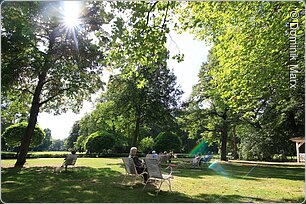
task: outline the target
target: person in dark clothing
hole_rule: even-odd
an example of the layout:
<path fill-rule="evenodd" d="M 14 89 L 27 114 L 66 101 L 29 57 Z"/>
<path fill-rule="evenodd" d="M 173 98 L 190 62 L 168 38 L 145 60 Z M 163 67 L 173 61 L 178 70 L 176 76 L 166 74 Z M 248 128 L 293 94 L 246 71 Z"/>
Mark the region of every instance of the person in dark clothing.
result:
<path fill-rule="evenodd" d="M 144 162 L 138 158 L 136 154 L 137 154 L 137 149 L 136 147 L 132 147 L 130 150 L 130 154 L 129 157 L 133 159 L 136 169 L 137 173 L 140 174 L 144 172 L 147 172 L 143 174 L 143 182 L 147 183 L 148 177 L 147 171 L 145 167 Z"/>
<path fill-rule="evenodd" d="M 170 164 L 173 157 L 173 151 L 169 151 L 168 156 L 168 161 Z"/>

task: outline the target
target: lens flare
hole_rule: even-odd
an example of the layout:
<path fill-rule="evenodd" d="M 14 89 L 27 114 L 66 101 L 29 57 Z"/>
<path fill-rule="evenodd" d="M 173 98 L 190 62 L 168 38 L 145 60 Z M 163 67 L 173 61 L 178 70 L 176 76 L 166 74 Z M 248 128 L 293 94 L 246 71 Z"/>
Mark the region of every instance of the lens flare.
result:
<path fill-rule="evenodd" d="M 80 24 L 81 22 L 79 18 L 80 16 L 81 6 L 80 2 L 76 1 L 64 1 L 64 23 L 69 29 L 73 29 L 77 28 Z"/>
<path fill-rule="evenodd" d="M 66 31 L 66 38 L 72 37 L 73 40 L 77 49 L 78 49 L 78 44 L 77 33 L 80 29 L 81 23 L 82 23 L 80 18 L 82 10 L 82 1 L 64 1 L 63 4 L 63 26 L 65 27 Z"/>
<path fill-rule="evenodd" d="M 194 155 L 201 154 L 207 154 L 207 149 L 208 145 L 207 145 L 206 141 L 203 140 L 198 144 L 190 151 L 189 156 L 193 157 Z"/>
<path fill-rule="evenodd" d="M 218 161 L 214 161 L 214 162 L 210 164 L 208 168 L 225 177 L 228 177 L 228 175 L 224 170 L 220 163 Z"/>

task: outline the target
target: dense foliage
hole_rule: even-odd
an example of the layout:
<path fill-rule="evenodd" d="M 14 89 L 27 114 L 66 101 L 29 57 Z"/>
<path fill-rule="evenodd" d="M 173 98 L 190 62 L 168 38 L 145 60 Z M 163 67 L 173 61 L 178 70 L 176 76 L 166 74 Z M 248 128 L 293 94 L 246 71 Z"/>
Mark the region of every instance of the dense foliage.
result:
<path fill-rule="evenodd" d="M 26 123 L 28 122 L 22 122 L 10 126 L 7 128 L 6 129 L 2 135 L 2 136 L 6 142 L 7 146 L 12 147 L 19 147 L 21 143 L 22 138 L 24 135 L 28 124 Z M 35 127 L 34 132 L 30 145 L 31 147 L 35 147 L 41 144 L 43 141 L 46 135 L 46 133 L 40 128 L 38 124 Z"/>
<path fill-rule="evenodd" d="M 74 144 L 77 140 L 77 139 L 80 135 L 79 136 L 80 125 L 80 121 L 75 121 L 71 130 L 68 137 L 65 142 L 65 146 L 69 149 L 73 149 L 74 148 Z M 82 148 L 78 147 L 77 149 L 80 151 L 82 151 Z"/>
<path fill-rule="evenodd" d="M 29 117 L 27 130 L 21 143 L 20 153 L 15 166 L 23 166 L 37 119 L 38 113 L 43 110 L 47 112 L 60 113 L 69 110 L 78 111 L 82 105 L 83 100 L 88 98 L 103 86 L 101 79 L 104 54 L 108 48 L 107 43 L 107 37 L 101 26 L 111 20 L 111 15 L 107 15 L 101 3 L 97 3 L 77 2 L 81 5 L 81 10 L 77 11 L 82 19 L 82 25 L 79 27 L 70 27 L 64 22 L 63 18 L 68 11 L 66 6 L 67 2 L 4 2 L 1 7 L 2 11 L 1 44 L 2 57 L 1 58 L 1 73 L 3 103 L 6 107 L 17 106 L 16 103 L 24 103 L 21 113 L 28 112 Z M 92 35 L 97 34 L 103 46 L 98 46 L 92 42 Z"/>
<path fill-rule="evenodd" d="M 225 160 L 228 135 L 232 135 L 232 142 L 241 141 L 239 151 L 243 159 L 271 159 L 273 154 L 284 152 L 292 154 L 289 138 L 304 135 L 304 79 L 303 75 L 304 69 L 304 24 L 305 20 L 303 4 L 298 2 L 189 2 L 183 4 L 177 11 L 180 16 L 180 29 L 187 30 L 194 34 L 198 38 L 206 41 L 214 45 L 210 55 L 209 62 L 203 66 L 199 75 L 200 81 L 194 89 L 189 117 L 192 121 L 189 128 L 190 134 L 201 134 L 205 139 L 218 138 L 218 132 L 225 134 L 221 139 L 221 157 Z M 299 26 L 298 30 L 293 30 L 293 25 L 298 21 Z M 292 65 L 297 64 L 297 68 L 292 75 Z M 231 149 L 237 151 L 237 144 L 233 144 Z M 297 13 L 298 19 L 293 19 L 292 13 Z M 292 85 L 294 77 L 297 84 Z M 296 47 L 291 46 L 294 42 Z M 210 104 L 208 108 L 204 105 Z"/>
<path fill-rule="evenodd" d="M 158 134 L 158 135 L 155 139 L 154 145 L 154 149 L 158 152 L 170 151 L 179 152 L 181 148 L 182 144 L 182 143 L 179 137 L 175 134 L 171 132 L 162 132 Z"/>
<path fill-rule="evenodd" d="M 76 112 L 82 107 L 83 100 L 103 89 L 96 102 L 94 109 L 74 124 L 65 143 L 66 148 L 74 148 L 81 151 L 102 152 L 109 149 L 115 152 L 127 152 L 131 146 L 136 146 L 143 152 L 170 150 L 188 152 L 201 140 L 215 149 L 217 145 L 221 154 L 221 160 L 227 160 L 227 154 L 231 152 L 234 158 L 264 160 L 271 160 L 274 154 L 285 153 L 289 155 L 294 154 L 294 144 L 288 140 L 292 137 L 304 136 L 305 132 L 304 50 L 305 40 L 305 12 L 302 2 L 273 2 L 269 1 L 233 2 L 218 1 L 200 2 L 169 2 L 165 1 L 141 2 L 120 1 L 104 2 L 77 2 L 83 8 L 79 15 L 81 26 L 68 29 L 62 18 L 63 2 L 3 2 L 2 7 L 1 47 L 2 115 L 1 125 L 3 131 L 13 124 L 23 121 L 29 121 L 21 143 L 20 154 L 15 166 L 23 165 L 33 134 L 39 112 L 44 111 L 58 114 L 71 109 Z M 212 46 L 206 61 L 204 58 L 198 77 L 199 81 L 194 86 L 189 98 L 185 101 L 180 101 L 182 92 L 177 83 L 173 68 L 168 66 L 168 61 L 171 57 L 179 62 L 185 59 L 182 52 L 172 57 L 166 43 L 171 39 L 170 30 L 191 33 L 194 37 Z M 64 149 L 62 140 L 52 140 L 51 134 L 38 149 Z M 106 86 L 102 79 L 104 69 L 112 73 Z M 12 138 L 2 137 L 2 142 L 10 144 Z"/>
<path fill-rule="evenodd" d="M 51 147 L 52 141 L 51 130 L 47 128 L 45 130 L 44 128 L 45 136 L 41 144 L 38 146 L 32 149 L 34 151 L 44 151 L 49 150 L 50 145 Z"/>
<path fill-rule="evenodd" d="M 152 150 L 153 152 L 154 146 L 154 139 L 151 137 L 146 137 L 144 138 L 140 141 L 138 150 L 141 152 L 147 153 L 151 153 Z"/>
<path fill-rule="evenodd" d="M 91 153 L 99 153 L 104 152 L 108 150 L 111 150 L 115 144 L 115 140 L 114 135 L 111 134 L 111 133 L 99 131 L 98 132 L 92 133 L 87 139 L 85 143 L 85 146 L 87 150 Z"/>

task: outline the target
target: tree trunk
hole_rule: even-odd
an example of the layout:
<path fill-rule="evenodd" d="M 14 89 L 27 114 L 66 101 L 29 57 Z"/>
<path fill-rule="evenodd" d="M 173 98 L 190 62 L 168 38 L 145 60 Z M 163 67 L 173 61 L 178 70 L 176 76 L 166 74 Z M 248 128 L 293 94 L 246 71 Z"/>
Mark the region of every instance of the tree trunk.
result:
<path fill-rule="evenodd" d="M 233 150 L 234 160 L 235 160 L 239 159 L 238 150 L 237 144 L 238 142 L 238 138 L 236 136 L 236 128 L 234 125 L 233 132 Z"/>
<path fill-rule="evenodd" d="M 112 129 L 114 135 L 116 131 L 114 120 L 112 118 Z"/>
<path fill-rule="evenodd" d="M 138 109 L 136 112 L 136 116 L 135 129 L 134 136 L 132 142 L 132 146 L 137 147 L 139 135 L 140 129 L 140 123 L 141 121 L 140 112 Z"/>
<path fill-rule="evenodd" d="M 223 124 L 222 126 L 223 126 L 221 134 L 221 160 L 223 161 L 227 161 L 227 157 L 226 150 L 228 135 L 227 112 L 227 110 L 225 110 L 223 116 L 222 115 L 223 122 L 222 120 Z"/>
<path fill-rule="evenodd" d="M 221 133 L 221 160 L 223 161 L 227 161 L 226 148 L 228 136 L 227 124 L 226 126 L 225 124 L 224 128 Z"/>
<path fill-rule="evenodd" d="M 26 156 L 28 152 L 32 136 L 33 135 L 35 126 L 37 122 L 37 118 L 39 111 L 40 104 L 39 103 L 39 97 L 41 93 L 46 76 L 46 73 L 43 73 L 39 75 L 39 79 L 35 90 L 31 108 L 30 112 L 30 116 L 24 137 L 22 139 L 20 149 L 15 166 L 16 167 L 23 167 L 26 161 Z"/>
<path fill-rule="evenodd" d="M 291 130 L 291 137 L 295 137 L 300 136 L 296 133 L 298 132 L 298 128 L 296 124 L 295 117 L 295 116 L 294 112 L 290 111 L 288 115 L 289 129 L 290 132 Z"/>

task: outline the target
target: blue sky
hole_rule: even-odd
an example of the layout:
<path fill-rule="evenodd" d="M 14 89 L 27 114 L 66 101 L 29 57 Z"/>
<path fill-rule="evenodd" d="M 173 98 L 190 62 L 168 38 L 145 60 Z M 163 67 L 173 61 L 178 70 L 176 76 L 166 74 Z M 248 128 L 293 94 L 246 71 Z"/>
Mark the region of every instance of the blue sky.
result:
<path fill-rule="evenodd" d="M 171 38 L 168 36 L 168 44 L 167 46 L 170 51 L 170 56 L 179 53 L 183 53 L 185 57 L 183 62 L 178 63 L 174 60 L 170 59 L 168 63 L 169 68 L 173 69 L 175 74 L 177 77 L 177 82 L 185 93 L 183 94 L 182 99 L 187 99 L 192 90 L 192 86 L 197 83 L 198 79 L 197 75 L 199 71 L 200 67 L 203 62 L 207 60 L 208 51 L 211 47 L 206 46 L 204 42 L 195 40 L 194 41 L 193 36 L 187 33 L 177 34 L 172 30 L 170 33 Z M 74 122 L 81 119 L 81 118 L 86 112 L 90 112 L 94 106 L 89 102 L 85 102 L 83 107 L 79 114 L 75 114 L 70 111 L 66 113 L 56 116 L 51 115 L 53 114 L 40 113 L 38 117 L 38 121 L 39 125 L 43 128 L 47 128 L 51 129 L 52 139 L 62 139 L 67 138 L 72 127 Z M 105 80 L 109 75 L 111 73 L 105 73 Z"/>

